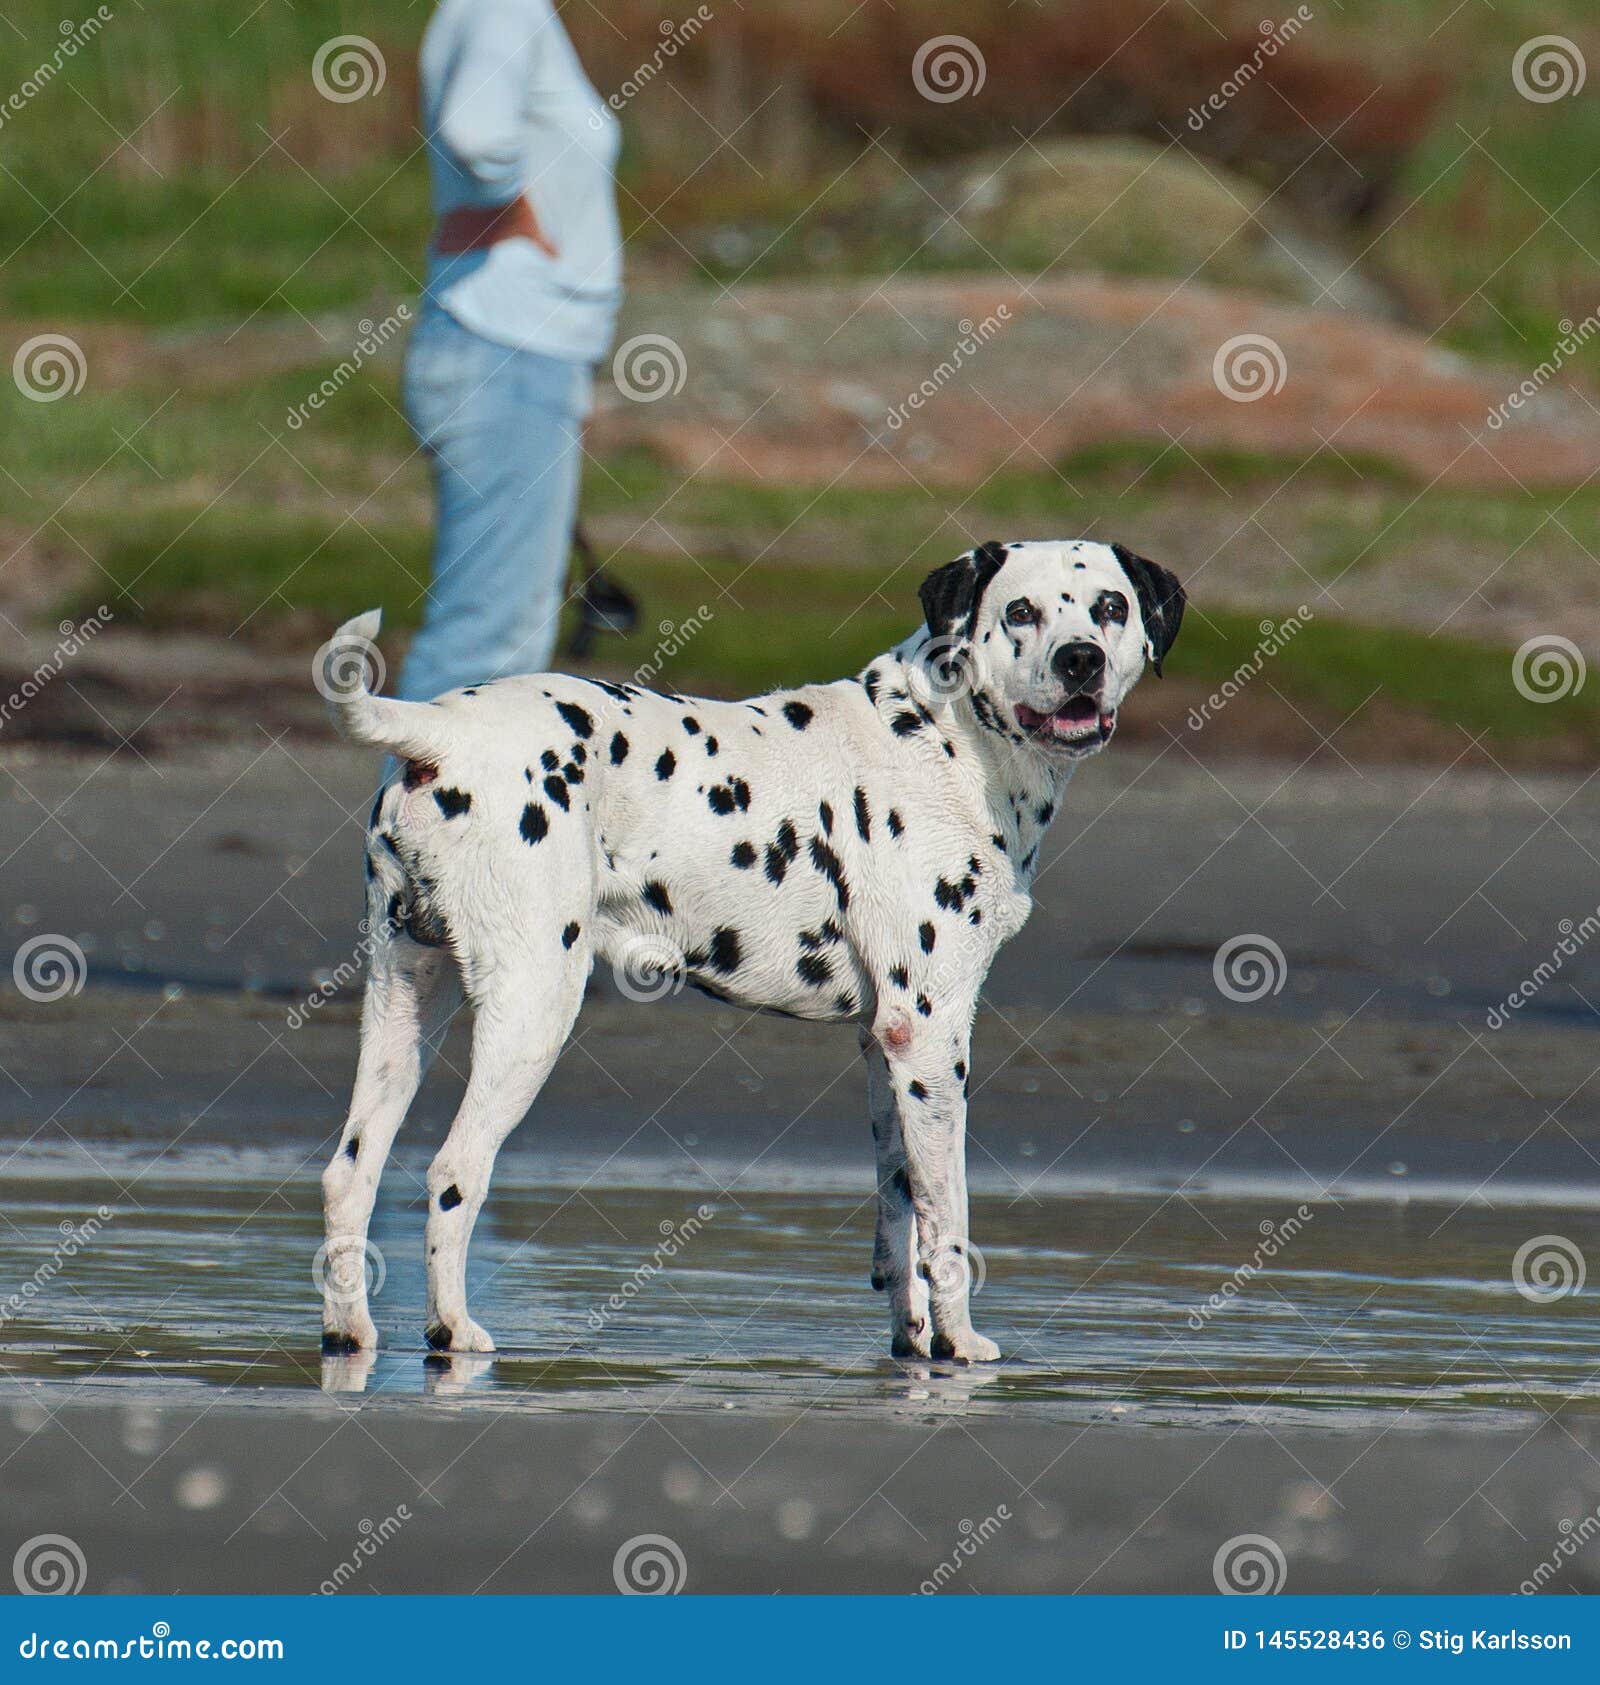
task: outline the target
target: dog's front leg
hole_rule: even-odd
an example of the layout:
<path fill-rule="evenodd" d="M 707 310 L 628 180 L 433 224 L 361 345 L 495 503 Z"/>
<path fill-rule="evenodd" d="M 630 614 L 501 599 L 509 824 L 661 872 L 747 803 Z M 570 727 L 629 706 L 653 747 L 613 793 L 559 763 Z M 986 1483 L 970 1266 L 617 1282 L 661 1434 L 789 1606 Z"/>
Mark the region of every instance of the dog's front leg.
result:
<path fill-rule="evenodd" d="M 860 1041 L 868 1069 L 869 1111 L 877 1158 L 876 1222 L 871 1285 L 889 1295 L 892 1354 L 898 1357 L 929 1357 L 932 1331 L 928 1284 L 918 1267 L 915 1219 L 895 1087 L 883 1049 L 870 1034 L 864 1032 Z"/>
<path fill-rule="evenodd" d="M 875 1027 L 874 1042 L 881 1052 L 904 1160 L 904 1170 L 914 1222 L 916 1274 L 925 1285 L 932 1324 L 931 1355 L 966 1363 L 998 1359 L 999 1347 L 972 1329 L 969 1304 L 972 1277 L 965 1156 L 965 1085 L 969 1054 L 970 1014 L 937 1014 L 928 1022 L 915 1022 L 902 1016 Z"/>

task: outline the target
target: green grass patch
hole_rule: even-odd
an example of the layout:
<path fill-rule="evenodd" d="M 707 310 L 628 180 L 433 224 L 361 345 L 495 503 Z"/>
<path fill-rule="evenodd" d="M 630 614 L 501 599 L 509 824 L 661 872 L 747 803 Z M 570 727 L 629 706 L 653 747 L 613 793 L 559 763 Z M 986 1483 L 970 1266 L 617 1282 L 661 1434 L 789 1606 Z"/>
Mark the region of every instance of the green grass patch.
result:
<path fill-rule="evenodd" d="M 853 674 L 916 627 L 915 569 L 887 581 L 851 561 L 749 560 L 712 552 L 693 558 L 624 553 L 614 560 L 614 573 L 637 590 L 644 604 L 643 627 L 629 639 L 602 641 L 603 668 L 651 685 L 721 695 L 753 694 L 781 686 Z M 418 623 L 428 556 L 423 532 L 256 514 L 248 521 L 215 511 L 185 526 L 146 520 L 108 539 L 100 560 L 115 584 L 97 583 L 74 606 L 111 599 L 120 622 L 263 638 L 280 633 L 287 620 L 305 640 L 323 637 L 339 620 L 380 603 L 387 633 L 405 632 Z M 1310 620 L 1263 663 L 1258 679 L 1331 726 L 1370 700 L 1474 733 L 1489 730 L 1497 742 L 1533 742 L 1576 734 L 1600 746 L 1600 692 L 1589 688 L 1553 707 L 1526 701 L 1512 685 L 1512 651 L 1486 643 L 1325 617 Z M 1189 615 L 1166 671 L 1210 691 L 1253 667 L 1262 636 L 1262 617 L 1201 606 Z"/>

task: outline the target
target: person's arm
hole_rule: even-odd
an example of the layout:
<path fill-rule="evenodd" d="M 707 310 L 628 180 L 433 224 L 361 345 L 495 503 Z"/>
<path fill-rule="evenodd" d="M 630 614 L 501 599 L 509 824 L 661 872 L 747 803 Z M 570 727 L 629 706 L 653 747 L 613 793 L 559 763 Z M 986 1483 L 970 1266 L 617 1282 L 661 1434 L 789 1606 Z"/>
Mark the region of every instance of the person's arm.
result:
<path fill-rule="evenodd" d="M 529 91 L 538 59 L 544 48 L 544 31 L 551 12 L 504 0 L 482 0 L 472 10 L 442 94 L 438 118 L 438 136 L 452 155 L 507 210 L 520 234 L 525 234 L 553 257 L 555 251 L 539 227 L 531 205 L 520 194 Z"/>

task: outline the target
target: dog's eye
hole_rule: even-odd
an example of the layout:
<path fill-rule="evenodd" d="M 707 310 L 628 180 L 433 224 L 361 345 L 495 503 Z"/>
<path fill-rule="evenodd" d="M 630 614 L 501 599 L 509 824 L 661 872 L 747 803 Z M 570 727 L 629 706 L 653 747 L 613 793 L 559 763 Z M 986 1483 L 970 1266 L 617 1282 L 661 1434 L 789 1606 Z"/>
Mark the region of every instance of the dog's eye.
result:
<path fill-rule="evenodd" d="M 1017 599 L 1008 604 L 1004 612 L 1005 623 L 1014 626 L 1023 626 L 1035 624 L 1039 618 L 1038 611 L 1028 599 Z"/>
<path fill-rule="evenodd" d="M 1111 623 L 1121 625 L 1127 622 L 1129 610 L 1128 600 L 1119 592 L 1105 592 L 1096 602 L 1093 617 L 1100 624 Z"/>

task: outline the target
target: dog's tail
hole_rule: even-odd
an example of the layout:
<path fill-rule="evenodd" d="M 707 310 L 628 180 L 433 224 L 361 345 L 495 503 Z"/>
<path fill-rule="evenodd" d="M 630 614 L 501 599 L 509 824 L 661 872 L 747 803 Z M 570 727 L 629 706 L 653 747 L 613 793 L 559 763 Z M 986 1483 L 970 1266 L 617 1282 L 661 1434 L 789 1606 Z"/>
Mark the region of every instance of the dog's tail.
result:
<path fill-rule="evenodd" d="M 375 642 L 381 623 L 381 610 L 374 609 L 345 622 L 318 653 L 315 681 L 319 691 L 327 700 L 335 728 L 347 740 L 384 749 L 402 759 L 437 761 L 458 739 L 447 712 L 433 703 L 416 703 L 375 695 L 369 686 L 374 675 L 381 684 L 383 664 Z"/>

